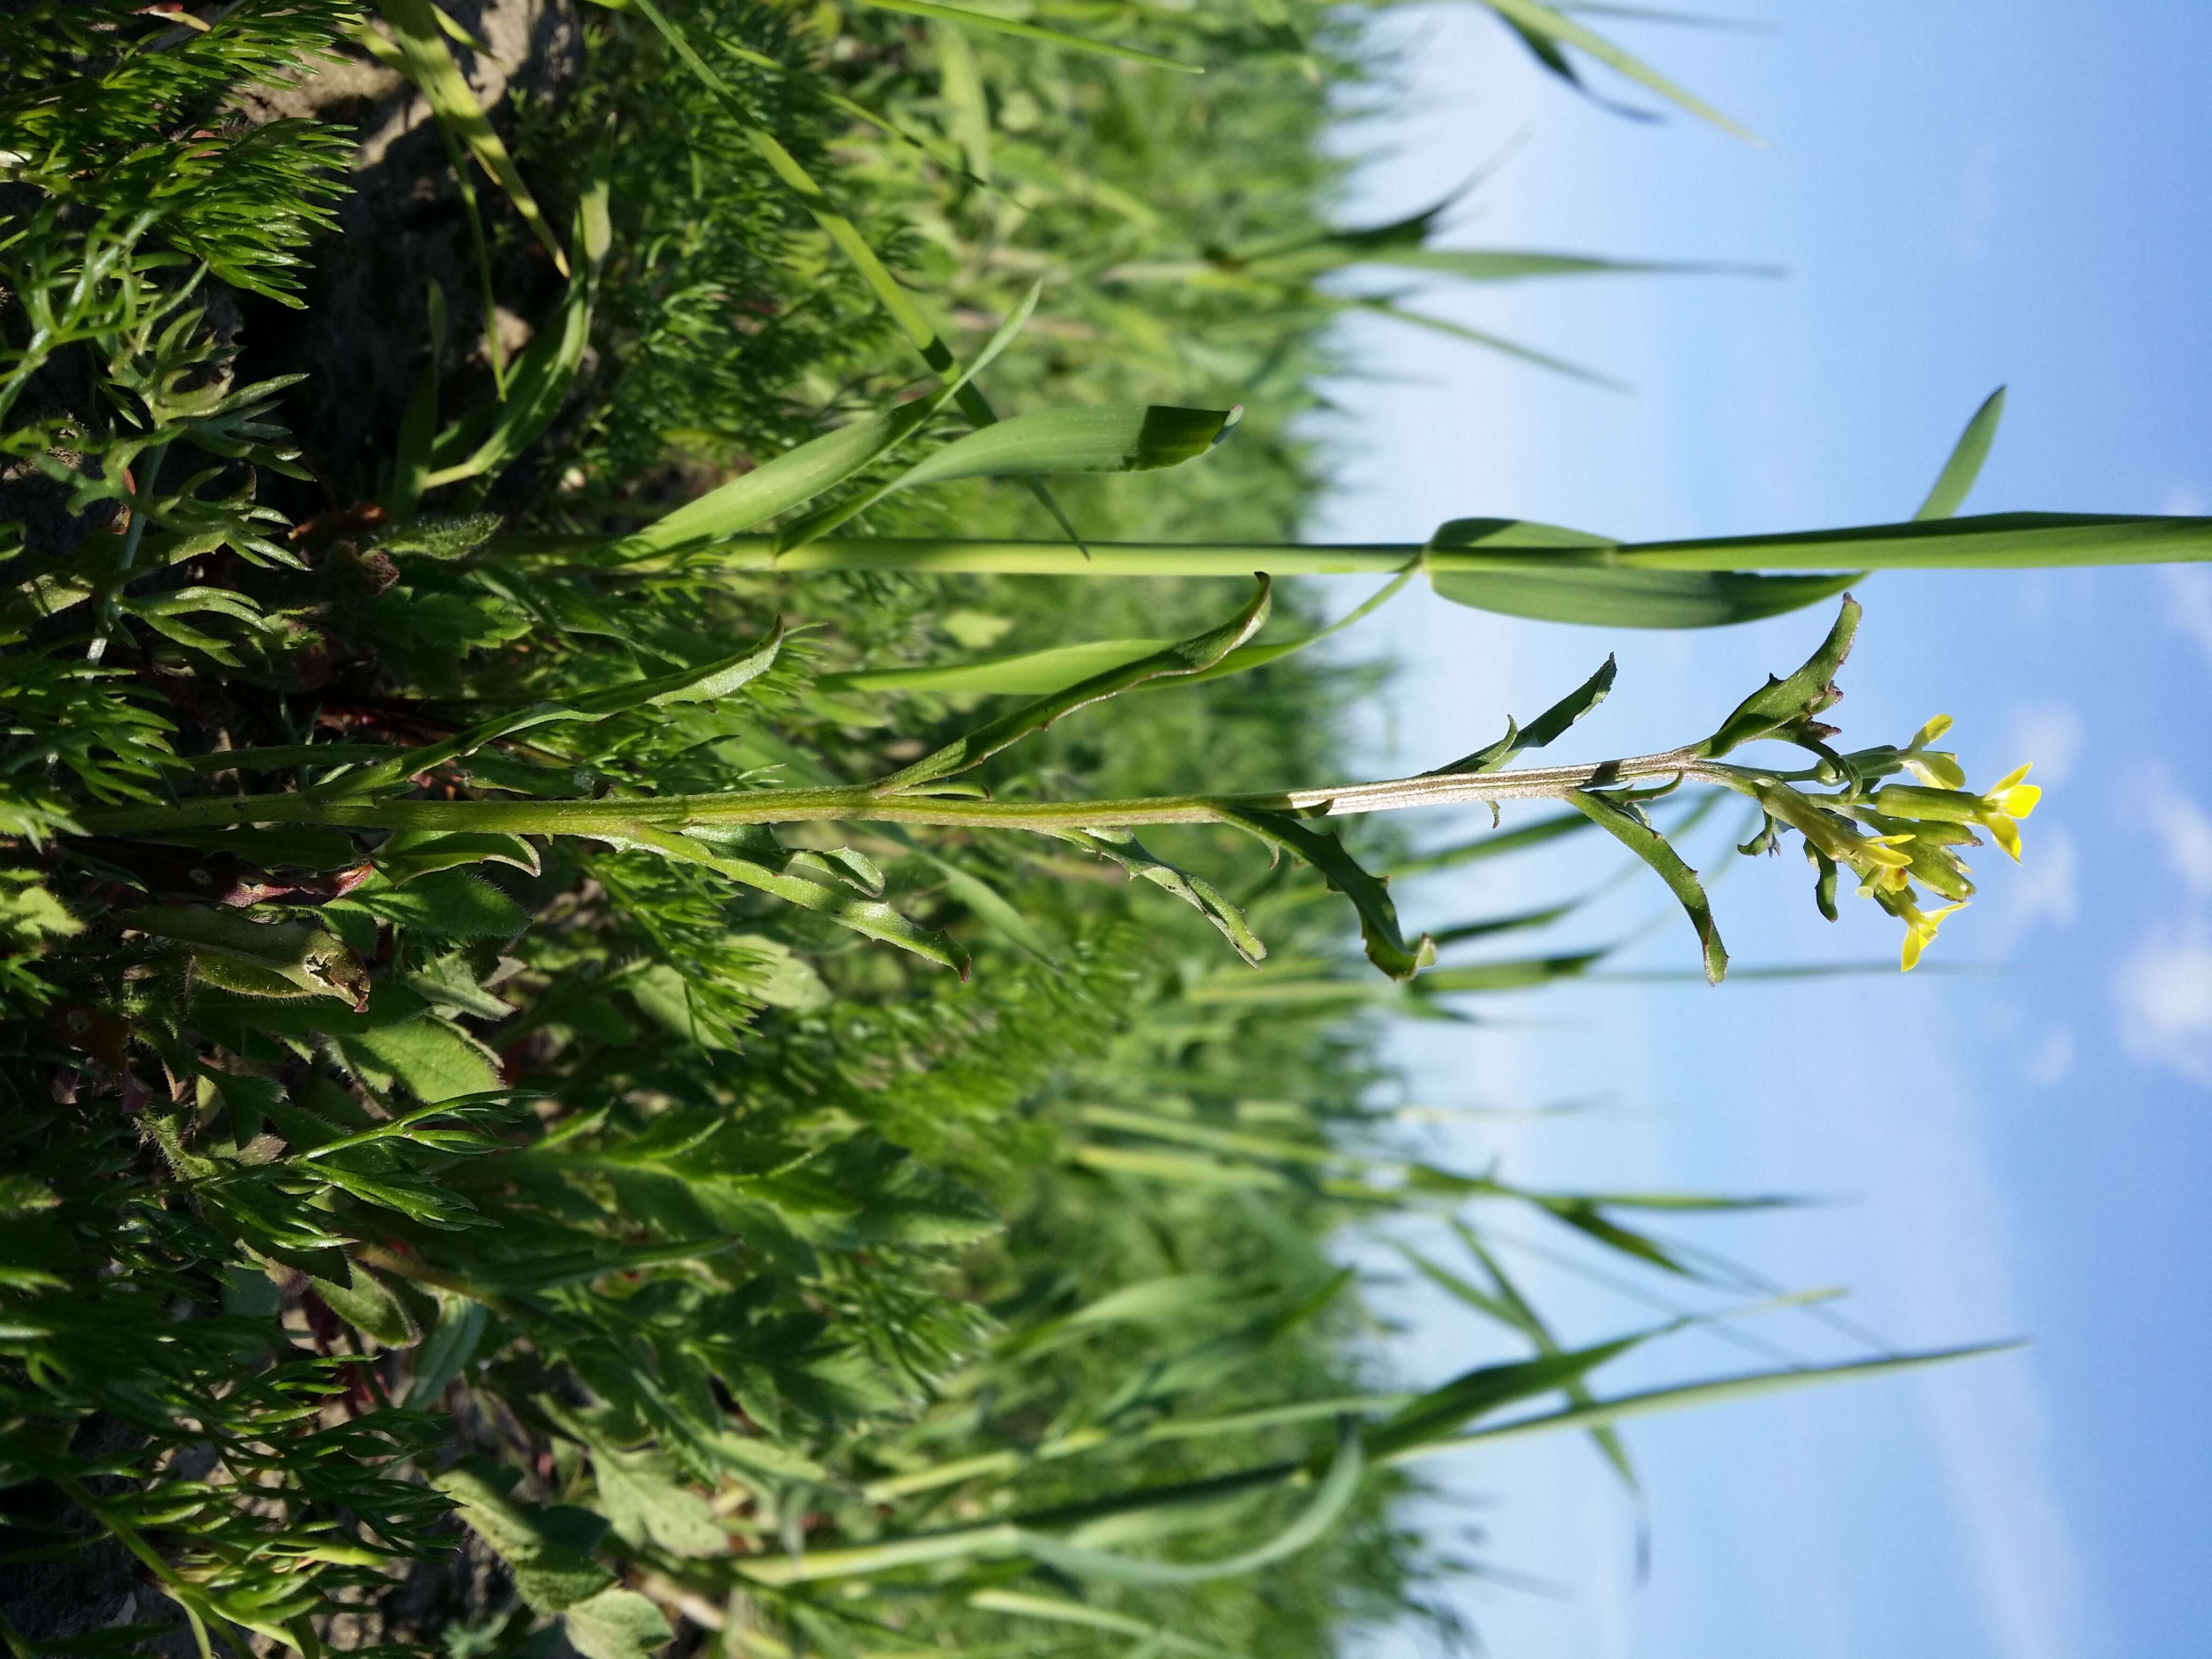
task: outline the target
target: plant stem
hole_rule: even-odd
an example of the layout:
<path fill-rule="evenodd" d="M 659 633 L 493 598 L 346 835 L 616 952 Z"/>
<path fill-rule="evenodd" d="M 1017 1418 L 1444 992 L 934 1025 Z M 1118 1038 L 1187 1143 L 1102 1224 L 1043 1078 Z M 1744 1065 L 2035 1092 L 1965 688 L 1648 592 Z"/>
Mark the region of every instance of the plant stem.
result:
<path fill-rule="evenodd" d="M 83 812 L 79 818 L 89 834 L 123 834 L 277 823 L 337 828 L 590 836 L 622 839 L 641 829 L 660 831 L 824 821 L 858 821 L 1046 831 L 1225 822 L 1238 811 L 1266 811 L 1319 818 L 1478 802 L 1565 799 L 1583 791 L 1664 777 L 1741 787 L 1739 771 L 1680 750 L 1589 765 L 1523 769 L 1486 775 L 1438 773 L 1342 787 L 1218 796 L 1158 797 L 1097 801 L 1007 801 L 885 790 L 880 784 L 763 789 L 729 793 L 577 800 L 351 800 L 293 793 L 216 798 Z"/>
<path fill-rule="evenodd" d="M 703 557 L 727 569 L 790 571 L 882 569 L 975 574 L 1107 576 L 1395 574 L 1418 558 L 1434 573 L 1547 572 L 1630 568 L 1684 571 L 2002 568 L 2212 561 L 2212 519 L 2037 514 L 1984 516 L 1810 532 L 1656 542 L 1547 545 L 1506 544 L 1509 523 L 1477 544 L 1431 548 L 1423 544 L 1091 543 L 1088 552 L 1057 541 L 857 537 L 823 538 L 778 556 L 771 535 L 745 535 L 619 568 L 642 570 Z M 600 537 L 515 536 L 494 544 L 504 556 L 587 556 L 612 539 Z"/>

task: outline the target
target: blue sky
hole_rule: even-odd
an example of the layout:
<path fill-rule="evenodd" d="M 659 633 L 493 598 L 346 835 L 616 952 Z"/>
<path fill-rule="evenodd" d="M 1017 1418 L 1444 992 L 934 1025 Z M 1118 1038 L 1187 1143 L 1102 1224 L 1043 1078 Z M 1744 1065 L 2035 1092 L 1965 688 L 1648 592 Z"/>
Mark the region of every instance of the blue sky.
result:
<path fill-rule="evenodd" d="M 1639 1424 L 1632 1431 L 1656 1543 L 1649 1582 L 1634 1578 L 1632 1512 L 1585 1444 L 1539 1442 L 1437 1470 L 1453 1493 L 1485 1499 L 1486 1558 L 1562 1585 L 1560 1599 L 1474 1589 L 1467 1605 L 1502 1656 L 1948 1654 L 1964 1659 L 2200 1653 L 2212 1429 L 2203 1409 L 2212 1248 L 2198 1216 L 2212 1172 L 2212 569 L 1879 577 L 1838 714 L 1851 744 L 1897 740 L 1941 709 L 1977 783 L 2031 758 L 2048 790 L 2017 872 L 1985 848 L 1982 897 L 1948 924 L 1930 959 L 1996 971 L 1701 988 L 1595 987 L 1488 1003 L 1490 1028 L 1410 1028 L 1398 1041 L 1425 1097 L 1440 1103 L 1602 1097 L 1606 1109 L 1560 1122 L 1499 1119 L 1439 1131 L 1441 1148 L 1542 1184 L 1816 1193 L 1832 1201 L 1698 1233 L 1791 1285 L 1850 1285 L 1850 1316 L 1899 1346 L 2027 1334 L 2031 1349 L 1951 1370 Z M 1349 337 L 1368 375 L 1339 386 L 1344 480 L 1322 532 L 1352 539 L 1417 539 L 1452 515 L 1521 515 L 1635 538 L 1860 523 L 1909 514 L 1966 416 L 1996 384 L 2012 387 L 2005 430 L 1969 507 L 2212 513 L 2212 155 L 2198 77 L 2212 54 L 2212 8 L 2169 3 L 2112 9 L 2038 0 L 1812 7 L 1740 0 L 1765 32 L 1719 33 L 1595 20 L 1764 136 L 1755 149 L 1675 118 L 1656 129 L 1607 116 L 1545 78 L 1488 15 L 1468 5 L 1395 15 L 1410 92 L 1346 143 L 1371 157 L 1349 218 L 1367 222 L 1426 204 L 1516 137 L 1522 145 L 1447 240 L 1778 264 L 1784 279 L 1647 278 L 1434 289 L 1423 307 L 1582 361 L 1634 383 L 1632 396 L 1596 392 L 1410 331 L 1363 325 Z M 1764 674 L 1802 659 L 1825 622 L 1808 614 L 1702 635 L 1625 635 L 1493 619 L 1424 597 L 1402 600 L 1361 638 L 1407 663 L 1376 761 L 1437 764 L 1541 707 L 1618 649 L 1620 688 L 1578 737 L 1589 757 L 1661 746 L 1706 729 Z M 1891 957 L 1896 929 L 1866 905 L 1821 924 L 1796 858 L 1753 865 L 1731 855 L 1716 902 L 1739 963 Z M 1436 924 L 1575 890 L 1592 868 L 1579 856 L 1407 890 L 1414 920 Z M 1657 925 L 1624 960 L 1688 966 L 1690 937 L 1649 885 L 1630 884 L 1581 928 L 1593 943 Z M 1623 1328 L 1641 1311 L 1517 1256 L 1577 1336 Z M 1446 1373 L 1486 1339 L 1410 1292 L 1412 1363 Z M 1616 1382 L 1739 1370 L 1747 1354 L 1686 1336 Z M 1801 1314 L 1747 1327 L 1803 1358 L 1840 1358 L 1851 1345 Z"/>

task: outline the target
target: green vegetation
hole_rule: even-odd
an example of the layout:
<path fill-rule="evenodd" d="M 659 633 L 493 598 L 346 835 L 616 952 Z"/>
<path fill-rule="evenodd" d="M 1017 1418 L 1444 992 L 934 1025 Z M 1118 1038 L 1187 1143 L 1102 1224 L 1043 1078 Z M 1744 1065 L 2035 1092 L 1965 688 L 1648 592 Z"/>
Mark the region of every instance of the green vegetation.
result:
<path fill-rule="evenodd" d="M 1977 795 L 1934 738 L 1842 753 L 1821 723 L 1857 612 L 1705 738 L 1609 769 L 1516 769 L 1607 695 L 1610 665 L 1529 724 L 1424 778 L 1342 787 L 1339 720 L 1375 676 L 1324 659 L 1318 597 L 1217 576 L 1358 567 L 1504 611 L 1651 626 L 1729 621 L 1832 596 L 1837 564 L 2196 556 L 2188 521 L 1954 520 L 1995 418 L 1979 416 L 1913 526 L 1655 550 L 1484 520 L 1445 526 L 1429 549 L 1299 550 L 1321 474 L 1297 434 L 1342 310 L 1327 276 L 1364 261 L 1480 280 L 1615 269 L 1586 257 L 1431 248 L 1437 214 L 1354 233 L 1335 228 L 1322 91 L 1364 76 L 1354 15 L 1291 0 L 1185 9 L 1047 0 L 1014 16 L 898 0 L 848 11 L 646 0 L 582 8 L 278 0 L 143 10 L 122 0 L 22 0 L 0 14 L 0 514 L 10 538 L 0 605 L 0 1637 L 13 1655 L 349 1650 L 629 1659 L 644 1652 L 1311 1655 L 1411 1608 L 1455 1636 L 1444 1561 L 1393 1517 L 1422 1455 L 1507 1433 L 1583 1431 L 1633 1485 L 1614 1422 L 1645 1411 L 1947 1357 L 1904 1356 L 1603 1396 L 1593 1374 L 1674 1324 L 1563 1349 L 1462 1210 L 1522 1207 L 1646 1273 L 1698 1276 L 1643 1220 L 1729 1200 L 1538 1191 L 1410 1159 L 1395 1133 L 1377 1018 L 1582 970 L 1586 955 L 1430 966 L 1438 948 L 1547 926 L 1553 909 L 1406 936 L 1382 879 L 1602 827 L 1683 902 L 1712 978 L 1726 963 L 1699 880 L 1674 848 L 1719 794 L 1753 798 L 1753 851 L 1800 836 L 1825 909 L 1844 866 L 1907 927 L 1907 965 L 1971 884 L 1955 851 L 1985 827 L 2017 855 L 2018 777 Z M 1465 1263 L 1415 1262 L 1527 1352 L 1409 1395 L 1382 1370 L 1363 1287 L 1331 1253 L 1343 1231 L 1414 1212 L 1455 1218 Z M 1551 70 L 1579 85 L 1570 47 L 1715 120 L 1691 95 L 1535 0 L 1486 0 Z M 1370 811 L 1538 796 L 1564 812 L 1419 855 Z M 1723 757 L 1774 738 L 1811 757 L 1794 772 Z"/>

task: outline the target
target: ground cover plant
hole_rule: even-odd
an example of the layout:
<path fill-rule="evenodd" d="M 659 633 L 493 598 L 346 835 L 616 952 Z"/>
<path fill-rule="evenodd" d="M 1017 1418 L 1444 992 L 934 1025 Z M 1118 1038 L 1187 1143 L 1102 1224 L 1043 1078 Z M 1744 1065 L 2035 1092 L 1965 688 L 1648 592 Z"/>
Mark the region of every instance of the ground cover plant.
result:
<path fill-rule="evenodd" d="M 1439 214 L 1350 232 L 1334 222 L 1320 89 L 1364 84 L 1356 15 L 1312 5 L 865 9 L 274 0 L 157 7 L 23 0 L 0 10 L 0 519 L 9 522 L 0 784 L 6 1103 L 0 1109 L 0 1635 L 12 1652 L 904 1653 L 1318 1654 L 1412 1607 L 1451 1638 L 1450 1559 L 1395 1518 L 1419 1457 L 1504 1434 L 1581 1431 L 1633 1482 L 1614 1423 L 1650 1409 L 1925 1361 L 1903 1355 L 1601 1395 L 1599 1368 L 1682 1321 L 1566 1347 L 1516 1287 L 1480 1218 L 1516 1208 L 1657 1278 L 1715 1277 L 1649 1226 L 1720 1198 L 1543 1192 L 1421 1161 L 1400 1133 L 1376 1021 L 1587 969 L 1589 952 L 1436 959 L 1556 922 L 1558 908 L 1408 928 L 1382 879 L 1603 830 L 1680 900 L 1708 978 L 1728 963 L 1689 847 L 1741 812 L 1746 851 L 1799 845 L 1824 910 L 1844 874 L 1903 924 L 1906 967 L 1973 889 L 1961 854 L 1984 830 L 2013 856 L 2035 792 L 2015 775 L 1975 791 L 1936 721 L 1902 744 L 1845 749 L 1823 715 L 1861 614 L 1841 589 L 1870 568 L 2196 556 L 2193 520 L 1957 517 L 1998 413 L 1978 414 L 1915 520 L 1872 529 L 1661 546 L 1468 519 L 1417 548 L 1310 549 L 1296 538 L 1322 475 L 1299 425 L 1344 309 L 1419 310 L 1329 280 L 1360 263 L 1474 280 L 1621 269 L 1596 257 L 1431 247 Z M 1563 674 L 1559 702 L 1420 777 L 1363 781 L 1337 721 L 1370 677 L 1323 656 L 1324 600 L 1282 578 L 1341 569 L 1505 611 L 1622 626 L 1703 626 L 1809 605 L 1806 660 L 1667 752 L 1575 768 L 1529 763 L 1613 690 L 1610 663 Z M 1413 1262 L 1527 1351 L 1416 1394 L 1388 1376 L 1341 1236 L 1411 1213 L 1449 1218 L 1463 1261 Z M 1489 0 L 1545 66 L 1580 86 L 1577 53 L 1709 119 L 1692 96 L 1535 0 Z M 1474 807 L 1458 839 L 1418 848 L 1389 812 Z M 1482 805 L 1535 799 L 1547 811 L 1495 831 Z"/>

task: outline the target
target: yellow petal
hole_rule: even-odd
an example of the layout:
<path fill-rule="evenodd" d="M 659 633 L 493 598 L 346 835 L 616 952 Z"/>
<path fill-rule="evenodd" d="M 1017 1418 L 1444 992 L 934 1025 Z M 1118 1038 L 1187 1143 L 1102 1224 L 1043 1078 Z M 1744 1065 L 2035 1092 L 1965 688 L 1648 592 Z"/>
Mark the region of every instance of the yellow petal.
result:
<path fill-rule="evenodd" d="M 2024 785 L 2007 789 L 1996 797 L 2000 810 L 2008 817 L 2017 819 L 2029 816 L 2039 801 L 2041 792 L 2038 786 Z"/>
<path fill-rule="evenodd" d="M 2017 826 L 2013 818 L 2002 813 L 1992 813 L 1984 820 L 1997 843 L 2016 863 L 2021 861 L 2021 839 Z"/>
<path fill-rule="evenodd" d="M 1909 972 L 1918 963 L 1926 941 L 1919 929 L 1909 927 L 1903 944 L 1901 956 L 1901 971 Z"/>
<path fill-rule="evenodd" d="M 1941 738 L 1948 731 L 1954 723 L 1951 715 L 1939 714 L 1930 718 L 1918 732 L 1911 746 L 1917 749 Z"/>
<path fill-rule="evenodd" d="M 1995 797 L 2021 782 L 2032 769 L 2033 762 L 2022 765 L 2003 777 L 1990 790 L 1989 794 Z"/>
<path fill-rule="evenodd" d="M 1868 839 L 1856 850 L 1866 863 L 1883 869 L 1899 870 L 1909 867 L 1911 862 L 1911 855 L 1878 840 Z"/>

